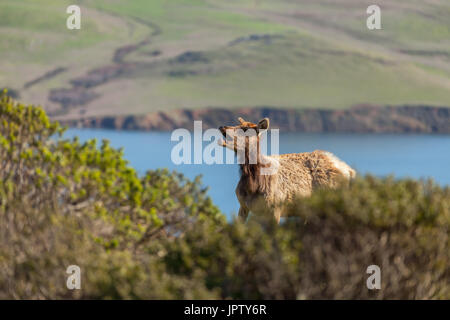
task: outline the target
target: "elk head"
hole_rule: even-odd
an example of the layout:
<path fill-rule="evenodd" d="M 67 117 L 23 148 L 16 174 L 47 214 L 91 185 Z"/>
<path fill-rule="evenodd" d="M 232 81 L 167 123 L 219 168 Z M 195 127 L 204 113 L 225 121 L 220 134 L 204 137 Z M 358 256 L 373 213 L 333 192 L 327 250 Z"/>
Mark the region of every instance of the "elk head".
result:
<path fill-rule="evenodd" d="M 258 122 L 258 124 L 246 121 L 242 118 L 238 117 L 239 125 L 233 126 L 221 126 L 219 128 L 224 138 L 219 144 L 232 150 L 240 156 L 245 156 L 245 163 L 257 163 L 259 156 L 259 141 L 261 133 L 269 128 L 269 119 L 265 118 Z"/>

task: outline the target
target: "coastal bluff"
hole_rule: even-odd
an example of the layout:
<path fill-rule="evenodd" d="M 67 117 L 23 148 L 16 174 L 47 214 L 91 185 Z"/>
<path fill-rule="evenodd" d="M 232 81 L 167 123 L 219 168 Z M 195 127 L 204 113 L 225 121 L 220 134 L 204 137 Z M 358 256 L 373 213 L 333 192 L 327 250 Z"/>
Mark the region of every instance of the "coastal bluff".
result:
<path fill-rule="evenodd" d="M 255 107 L 230 109 L 222 108 L 186 109 L 152 112 L 146 114 L 134 115 L 102 116 L 74 119 L 60 119 L 61 124 L 79 128 L 96 128 L 120 130 L 169 131 L 179 128 L 193 129 L 193 122 L 201 119 L 204 128 L 216 128 L 224 123 L 232 123 L 239 117 L 254 119 L 259 119 L 267 117 L 271 119 L 272 128 L 278 128 L 284 132 L 335 133 L 425 133 L 450 134 L 450 107 L 444 107 L 413 105 L 393 106 L 357 105 L 347 109 L 338 110 L 326 109 L 287 109 L 272 107 Z"/>

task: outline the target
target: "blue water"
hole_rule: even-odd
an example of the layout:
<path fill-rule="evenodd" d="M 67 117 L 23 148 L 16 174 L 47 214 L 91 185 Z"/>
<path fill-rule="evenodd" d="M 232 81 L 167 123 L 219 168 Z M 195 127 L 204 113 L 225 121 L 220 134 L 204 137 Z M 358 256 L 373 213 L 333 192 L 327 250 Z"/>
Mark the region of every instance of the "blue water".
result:
<path fill-rule="evenodd" d="M 333 153 L 357 170 L 359 174 L 370 173 L 380 176 L 393 174 L 397 177 L 431 178 L 443 185 L 450 185 L 450 135 L 420 135 L 362 134 L 328 134 L 280 133 L 280 153 L 286 153 L 307 152 L 319 149 L 329 151 Z M 239 179 L 238 164 L 228 165 L 185 164 L 175 165 L 171 160 L 171 149 L 179 142 L 171 142 L 171 133 L 147 132 L 131 132 L 89 129 L 69 129 L 64 136 L 68 137 L 79 136 L 82 141 L 93 138 L 110 140 L 112 146 L 124 148 L 125 157 L 140 174 L 144 174 L 146 170 L 164 167 L 184 173 L 187 177 L 192 178 L 198 175 L 202 175 L 204 185 L 210 187 L 209 194 L 222 211 L 229 217 L 237 213 L 239 207 L 234 191 Z"/>

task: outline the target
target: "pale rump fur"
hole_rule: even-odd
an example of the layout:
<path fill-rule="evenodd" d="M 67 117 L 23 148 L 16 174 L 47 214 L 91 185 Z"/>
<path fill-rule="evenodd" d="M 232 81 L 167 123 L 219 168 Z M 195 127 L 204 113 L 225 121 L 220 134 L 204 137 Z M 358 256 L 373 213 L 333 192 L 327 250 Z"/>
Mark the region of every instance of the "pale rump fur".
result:
<path fill-rule="evenodd" d="M 248 142 L 246 148 L 246 161 L 240 165 L 241 177 L 236 190 L 236 194 L 240 204 L 239 217 L 245 221 L 250 211 L 255 214 L 264 211 L 272 212 L 277 223 L 284 214 L 282 204 L 290 201 L 297 196 L 309 196 L 314 190 L 322 187 L 335 188 L 343 181 L 348 181 L 356 176 L 356 171 L 331 153 L 318 150 L 306 153 L 286 154 L 271 156 L 260 155 L 258 147 L 257 163 L 253 164 L 248 163 Z M 266 118 L 260 121 L 258 125 L 247 122 L 240 118 L 241 125 L 234 127 L 221 127 L 222 134 L 226 130 L 227 134 L 238 128 L 244 127 L 254 129 L 259 133 L 259 129 L 267 129 L 270 121 Z M 230 148 L 231 141 L 227 140 L 223 145 Z M 259 134 L 255 138 L 259 145 Z M 268 171 L 273 174 L 261 174 Z"/>

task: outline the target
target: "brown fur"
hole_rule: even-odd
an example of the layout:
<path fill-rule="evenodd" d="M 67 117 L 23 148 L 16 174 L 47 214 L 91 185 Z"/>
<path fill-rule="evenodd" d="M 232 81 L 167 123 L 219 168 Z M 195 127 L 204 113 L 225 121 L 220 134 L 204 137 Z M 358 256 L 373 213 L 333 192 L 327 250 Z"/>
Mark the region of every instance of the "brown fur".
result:
<path fill-rule="evenodd" d="M 349 180 L 355 176 L 355 171 L 346 164 L 328 152 L 318 150 L 313 152 L 293 154 L 286 154 L 275 156 L 265 156 L 260 154 L 259 145 L 259 136 L 260 130 L 269 129 L 269 119 L 262 119 L 258 125 L 239 119 L 240 125 L 233 127 L 223 127 L 219 128 L 227 139 L 222 145 L 231 148 L 237 153 L 236 135 L 237 129 L 255 130 L 258 134 L 253 137 L 245 137 L 245 161 L 240 166 L 241 177 L 235 192 L 240 203 L 239 216 L 245 221 L 250 211 L 256 214 L 265 211 L 271 211 L 278 223 L 283 213 L 283 206 L 278 205 L 291 201 L 296 195 L 308 196 L 315 190 L 322 187 L 336 188 L 340 182 Z M 249 163 L 249 145 L 253 142 L 252 139 L 256 139 L 257 149 L 257 162 L 253 164 Z M 276 168 L 271 175 L 261 174 L 263 169 L 269 169 Z"/>

